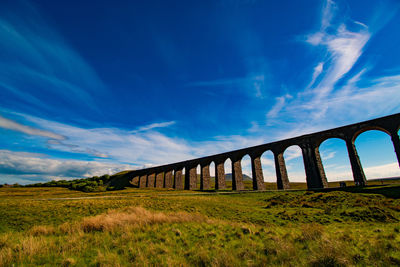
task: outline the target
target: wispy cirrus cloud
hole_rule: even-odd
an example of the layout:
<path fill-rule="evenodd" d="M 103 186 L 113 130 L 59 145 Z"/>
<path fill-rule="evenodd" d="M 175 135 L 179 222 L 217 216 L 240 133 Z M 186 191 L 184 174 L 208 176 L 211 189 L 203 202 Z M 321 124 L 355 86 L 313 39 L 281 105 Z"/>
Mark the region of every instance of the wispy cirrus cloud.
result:
<path fill-rule="evenodd" d="M 342 79 L 353 67 L 362 54 L 364 48 L 371 36 L 367 26 L 361 26 L 358 31 L 351 31 L 347 29 L 347 25 L 343 22 L 336 24 L 331 24 L 337 8 L 333 1 L 327 0 L 322 13 L 321 26 L 320 30 L 307 36 L 306 42 L 314 46 L 324 48 L 329 55 L 325 61 L 321 61 L 315 66 L 310 85 L 312 90 L 309 95 L 311 99 L 310 103 L 315 105 L 316 103 L 323 107 L 325 101 L 330 95 L 338 81 Z M 317 110 L 313 110 L 312 116 L 316 118 L 325 116 L 326 112 L 326 108 L 320 108 Z M 318 83 L 315 83 L 317 78 L 321 75 L 323 75 Z M 322 73 L 324 66 L 326 70 Z M 355 24 L 353 20 L 351 23 Z"/>
<path fill-rule="evenodd" d="M 68 45 L 66 40 L 44 22 L 39 13 L 33 6 L 26 2 L 16 1 L 14 7 L 19 10 L 20 17 L 16 15 L 11 8 L 0 12 L 0 49 L 2 53 L 2 61 L 0 65 L 0 87 L 24 103 L 28 103 L 43 108 L 49 108 L 53 105 L 46 100 L 48 95 L 54 96 L 61 103 L 66 102 L 85 104 L 87 108 L 97 109 L 90 93 L 97 92 L 104 92 L 105 86 L 90 65 L 76 52 Z"/>
<path fill-rule="evenodd" d="M 265 89 L 265 76 L 262 72 L 258 74 L 252 74 L 246 77 L 232 78 L 227 78 L 214 80 L 202 81 L 197 81 L 188 83 L 184 86 L 191 87 L 211 87 L 216 88 L 220 87 L 229 90 L 239 89 L 244 91 L 247 95 L 247 93 L 253 96 L 261 98 Z"/>
<path fill-rule="evenodd" d="M 275 119 L 283 117 L 292 123 L 283 125 L 284 138 L 300 134 L 320 130 L 389 114 L 398 110 L 398 106 L 393 99 L 400 98 L 399 82 L 398 75 L 394 75 L 383 77 L 365 77 L 370 67 L 371 61 L 366 61 L 363 66 L 360 61 L 367 44 L 374 34 L 371 29 L 381 29 L 375 25 L 370 27 L 361 22 L 338 15 L 339 8 L 333 0 L 327 0 L 321 12 L 321 18 L 319 30 L 305 36 L 304 42 L 311 46 L 320 57 L 314 65 L 310 74 L 311 81 L 307 86 L 295 94 L 289 100 L 286 96 L 277 97 L 275 103 L 266 115 L 268 125 L 274 125 L 280 123 Z M 361 78 L 363 82 L 362 87 L 358 83 Z"/>
<path fill-rule="evenodd" d="M 50 131 L 43 130 L 28 126 L 6 118 L 1 116 L 0 117 L 0 128 L 2 128 L 17 131 L 25 134 L 39 136 L 45 137 L 56 140 L 63 140 L 66 138 L 63 136 Z"/>
<path fill-rule="evenodd" d="M 147 125 L 139 127 L 137 130 L 132 131 L 132 133 L 134 133 L 146 131 L 158 128 L 163 128 L 171 126 L 175 124 L 177 122 L 173 121 L 167 121 L 169 122 L 154 123 Z"/>

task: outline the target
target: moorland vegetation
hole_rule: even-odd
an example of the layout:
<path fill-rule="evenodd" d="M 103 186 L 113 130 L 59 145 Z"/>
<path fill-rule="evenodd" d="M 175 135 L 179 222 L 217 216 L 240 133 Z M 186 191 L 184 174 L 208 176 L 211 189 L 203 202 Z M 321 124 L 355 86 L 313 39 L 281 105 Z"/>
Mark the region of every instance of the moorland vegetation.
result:
<path fill-rule="evenodd" d="M 400 186 L 387 186 L 377 186 L 320 192 L 312 191 L 269 192 L 213 193 L 178 191 L 163 189 L 143 189 L 131 188 L 119 191 L 88 193 L 56 187 L 0 188 L 0 266 L 24 266 L 33 265 L 56 266 L 143 266 L 147 265 L 168 266 L 365 266 L 400 266 Z"/>

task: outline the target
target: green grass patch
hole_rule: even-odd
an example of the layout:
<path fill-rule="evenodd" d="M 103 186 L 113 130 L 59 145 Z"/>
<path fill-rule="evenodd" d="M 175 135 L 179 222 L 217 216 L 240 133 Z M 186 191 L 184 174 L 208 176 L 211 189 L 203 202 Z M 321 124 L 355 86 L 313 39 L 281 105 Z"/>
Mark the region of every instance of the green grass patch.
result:
<path fill-rule="evenodd" d="M 400 200 L 396 194 L 386 194 L 391 190 L 398 190 L 393 187 L 366 188 L 364 192 L 344 191 L 315 192 L 311 191 L 269 192 L 230 194 L 204 194 L 200 192 L 177 191 L 162 189 L 136 189 L 88 194 L 63 188 L 0 188 L 0 265 L 91 266 L 124 266 L 128 265 L 195 266 L 336 266 L 357 265 L 394 266 L 400 264 Z"/>

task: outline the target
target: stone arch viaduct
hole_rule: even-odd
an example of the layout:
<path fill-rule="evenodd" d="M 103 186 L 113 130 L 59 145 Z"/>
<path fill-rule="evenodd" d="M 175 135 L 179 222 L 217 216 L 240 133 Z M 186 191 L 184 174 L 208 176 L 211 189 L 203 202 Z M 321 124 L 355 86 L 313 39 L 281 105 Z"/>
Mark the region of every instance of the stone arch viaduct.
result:
<path fill-rule="evenodd" d="M 320 144 L 329 138 L 337 138 L 345 140 L 355 184 L 361 186 L 366 184 L 366 179 L 354 142 L 358 135 L 369 130 L 379 130 L 388 134 L 391 138 L 398 161 L 400 166 L 400 144 L 398 132 L 400 127 L 400 113 L 371 120 L 323 131 L 274 142 L 223 153 L 185 161 L 133 171 L 129 173 L 129 177 L 138 179 L 140 188 L 149 187 L 192 190 L 197 189 L 197 166 L 201 165 L 200 182 L 200 190 L 209 190 L 211 182 L 209 167 L 213 161 L 215 165 L 215 189 L 225 189 L 225 176 L 224 163 L 229 158 L 232 163 L 232 190 L 244 190 L 242 174 L 241 160 L 246 154 L 251 157 L 253 190 L 265 190 L 261 161 L 261 155 L 267 151 L 273 151 L 278 189 L 289 189 L 289 181 L 283 155 L 285 150 L 294 144 L 301 148 L 308 189 L 326 188 L 328 185 L 319 151 Z M 185 174 L 182 173 L 185 168 Z"/>

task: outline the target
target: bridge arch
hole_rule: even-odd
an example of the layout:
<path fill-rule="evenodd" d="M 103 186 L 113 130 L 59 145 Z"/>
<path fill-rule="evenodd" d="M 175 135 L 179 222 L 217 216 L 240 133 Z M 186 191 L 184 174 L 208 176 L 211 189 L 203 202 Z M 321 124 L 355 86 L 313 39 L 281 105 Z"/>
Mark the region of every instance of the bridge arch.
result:
<path fill-rule="evenodd" d="M 246 177 L 250 177 L 251 180 L 253 180 L 252 167 L 252 159 L 248 153 L 241 158 L 240 162 L 240 166 L 242 170 L 242 182 L 244 186 L 244 189 L 253 189 L 252 183 L 246 179 Z"/>
<path fill-rule="evenodd" d="M 263 177 L 263 179 L 266 189 L 270 190 L 274 190 L 277 189 L 277 183 L 276 170 L 274 156 L 273 152 L 271 150 L 267 150 L 262 153 L 261 158 L 261 162 Z"/>
<path fill-rule="evenodd" d="M 400 176 L 400 170 L 396 156 L 396 154 L 393 150 L 393 145 L 390 133 L 381 130 L 371 129 L 360 133 L 355 140 L 355 144 L 365 175 L 367 181 L 378 178 L 385 178 L 389 177 Z"/>
<path fill-rule="evenodd" d="M 345 141 L 346 141 L 345 135 L 347 134 L 343 133 L 339 132 L 340 133 L 326 134 L 325 134 L 319 137 L 315 137 L 316 141 L 315 143 L 317 147 L 320 147 L 322 143 L 323 143 L 328 140 L 333 139 L 339 139 Z"/>
<path fill-rule="evenodd" d="M 362 128 L 353 133 L 352 137 L 351 139 L 354 143 L 358 136 L 365 132 L 374 130 L 383 132 L 391 136 L 390 130 L 386 129 L 383 127 L 375 125 L 371 125 Z"/>
<path fill-rule="evenodd" d="M 211 189 L 215 189 L 216 170 L 216 165 L 214 160 L 212 160 L 209 164 L 210 180 L 210 187 Z"/>
<path fill-rule="evenodd" d="M 284 150 L 283 155 L 286 165 L 288 178 L 291 188 L 306 188 L 306 183 L 307 179 L 306 179 L 304 162 L 303 160 L 301 146 L 293 144 L 289 146 Z"/>
<path fill-rule="evenodd" d="M 326 175 L 327 181 L 335 186 L 340 186 L 335 182 L 342 181 L 347 181 L 346 183 L 349 185 L 353 185 L 353 177 L 348 152 L 346 146 L 346 141 L 342 138 L 333 137 L 325 139 L 319 146 L 319 149 L 324 169 Z"/>
<path fill-rule="evenodd" d="M 232 176 L 233 178 L 232 171 L 232 161 L 230 157 L 226 157 L 223 161 L 224 163 L 224 167 L 225 173 L 224 178 L 226 182 L 226 189 L 232 189 Z"/>
<path fill-rule="evenodd" d="M 221 168 L 214 167 L 223 171 L 218 171 L 220 178 L 225 174 L 225 169 L 232 173 L 236 184 L 238 184 L 236 180 L 241 180 L 242 176 L 242 162 L 243 156 L 247 154 L 250 156 L 252 165 L 252 177 L 258 177 L 256 181 L 261 182 L 258 178 L 263 177 L 262 172 L 262 165 L 260 157 L 268 150 L 273 151 L 275 169 L 277 180 L 277 185 L 279 189 L 287 189 L 289 184 L 285 159 L 288 163 L 288 169 L 291 174 L 292 170 L 292 162 L 294 158 L 297 158 L 297 163 L 301 162 L 300 155 L 304 164 L 298 164 L 298 170 L 293 170 L 300 174 L 300 169 L 304 169 L 308 188 L 323 188 L 327 186 L 325 174 L 319 150 L 321 144 L 327 140 L 337 138 L 345 140 L 350 161 L 354 180 L 358 185 L 365 185 L 365 176 L 355 144 L 364 133 L 377 130 L 388 134 L 391 138 L 391 147 L 394 148 L 398 163 L 400 166 L 400 139 L 399 135 L 400 125 L 400 113 L 388 116 L 315 133 L 300 136 L 270 143 L 214 155 L 206 157 L 153 167 L 137 171 L 130 172 L 131 177 L 135 177 L 140 176 L 141 186 L 152 187 L 160 187 L 160 181 L 164 182 L 164 187 L 167 187 L 167 177 L 174 176 L 174 188 L 177 188 L 176 178 L 180 174 L 184 173 L 185 189 L 197 189 L 198 181 L 198 172 L 206 173 L 203 168 L 199 169 L 198 164 L 208 168 L 212 161 Z M 300 147 L 301 151 L 297 148 L 296 157 L 290 151 L 292 147 Z M 244 189 L 235 185 L 233 189 L 238 190 Z M 203 163 L 209 160 L 208 166 Z M 263 190 L 260 186 L 256 190 Z M 226 179 L 218 179 L 223 181 Z M 292 174 L 289 175 L 293 178 Z"/>

